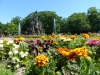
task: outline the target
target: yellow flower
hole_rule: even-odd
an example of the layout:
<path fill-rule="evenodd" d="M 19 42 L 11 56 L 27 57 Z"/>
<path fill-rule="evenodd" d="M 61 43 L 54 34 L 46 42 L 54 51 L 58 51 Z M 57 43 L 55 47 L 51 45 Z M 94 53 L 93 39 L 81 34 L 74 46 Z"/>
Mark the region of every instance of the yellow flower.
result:
<path fill-rule="evenodd" d="M 43 50 L 43 47 L 39 46 L 39 48 L 38 46 L 39 50 Z"/>
<path fill-rule="evenodd" d="M 18 41 L 18 38 L 14 38 L 15 41 Z"/>
<path fill-rule="evenodd" d="M 26 39 L 22 37 L 19 38 L 20 41 L 24 41 Z"/>
<path fill-rule="evenodd" d="M 87 48 L 85 47 L 81 47 L 79 48 L 75 48 L 74 50 L 78 56 L 83 57 L 87 57 L 88 56 L 87 53 L 88 55 Z"/>
<path fill-rule="evenodd" d="M 45 39 L 45 36 L 41 36 L 42 39 Z"/>
<path fill-rule="evenodd" d="M 57 38 L 59 36 L 55 35 L 54 34 L 54 38 Z"/>
<path fill-rule="evenodd" d="M 60 36 L 59 39 L 64 40 L 66 40 L 67 37 L 63 35 L 64 36 Z"/>
<path fill-rule="evenodd" d="M 4 38 L 3 43 L 7 43 L 8 41 L 9 40 L 5 39 Z"/>
<path fill-rule="evenodd" d="M 43 47 L 40 46 L 38 47 L 40 52 L 44 51 L 43 50 Z"/>
<path fill-rule="evenodd" d="M 49 37 L 50 41 L 52 38 L 50 35 Z"/>
<path fill-rule="evenodd" d="M 73 35 L 69 37 L 72 39 L 75 39 L 76 37 L 77 36 Z"/>
<path fill-rule="evenodd" d="M 100 40 L 100 38 L 97 39 Z"/>
<path fill-rule="evenodd" d="M 58 52 L 63 56 L 69 56 L 69 54 L 70 50 L 66 48 L 59 48 L 55 50 Z"/>
<path fill-rule="evenodd" d="M 85 33 L 81 35 L 84 37 L 87 38 L 89 37 L 89 35 Z"/>
<path fill-rule="evenodd" d="M 36 61 L 38 66 L 44 66 L 48 64 L 48 57 L 46 57 L 46 56 L 42 54 L 42 55 L 37 56 L 35 57 L 35 61 Z"/>
<path fill-rule="evenodd" d="M 56 45 L 60 44 L 58 42 L 54 42 L 55 46 Z"/>
<path fill-rule="evenodd" d="M 78 54 L 79 57 L 87 57 L 88 56 L 87 49 L 84 45 L 83 47 L 72 49 L 74 50 L 67 49 L 69 48 L 59 48 L 55 50 L 60 53 L 62 56 L 66 57 L 66 55 L 69 59 L 70 60 L 74 60 Z"/>

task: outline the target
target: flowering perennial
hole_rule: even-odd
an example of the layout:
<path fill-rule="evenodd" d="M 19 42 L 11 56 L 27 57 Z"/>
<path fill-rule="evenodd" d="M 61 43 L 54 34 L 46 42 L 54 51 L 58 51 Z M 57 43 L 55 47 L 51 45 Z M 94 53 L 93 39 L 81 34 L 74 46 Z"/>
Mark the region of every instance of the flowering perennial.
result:
<path fill-rule="evenodd" d="M 96 45 L 100 46 L 100 40 L 90 40 L 85 43 L 90 46 L 95 46 Z"/>
<path fill-rule="evenodd" d="M 77 36 L 73 35 L 69 37 L 72 39 L 75 39 L 76 37 Z"/>
<path fill-rule="evenodd" d="M 46 57 L 46 56 L 42 54 L 42 55 L 37 56 L 35 57 L 35 61 L 36 61 L 38 66 L 44 66 L 48 64 L 48 57 Z"/>
<path fill-rule="evenodd" d="M 87 38 L 89 37 L 89 35 L 85 33 L 81 35 L 84 37 Z"/>
<path fill-rule="evenodd" d="M 88 56 L 87 53 L 87 48 L 86 47 L 82 47 L 80 48 L 76 48 L 72 50 L 65 48 L 58 48 L 57 50 L 62 56 L 66 57 L 66 55 L 69 59 L 70 60 L 74 60 L 77 55 L 81 57 L 87 57 Z"/>

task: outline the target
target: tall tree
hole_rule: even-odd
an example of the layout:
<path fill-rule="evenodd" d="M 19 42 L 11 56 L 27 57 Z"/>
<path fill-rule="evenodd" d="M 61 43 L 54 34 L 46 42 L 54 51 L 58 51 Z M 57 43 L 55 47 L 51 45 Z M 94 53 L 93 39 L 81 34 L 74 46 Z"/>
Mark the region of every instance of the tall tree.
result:
<path fill-rule="evenodd" d="M 13 17 L 11 21 L 12 22 L 17 25 L 18 25 L 21 20 L 19 19 L 22 17 L 17 16 L 15 17 Z"/>
<path fill-rule="evenodd" d="M 11 34 L 13 35 L 18 33 L 18 27 L 15 23 L 14 25 L 14 22 L 10 22 L 7 26 L 6 30 L 5 31 L 8 35 Z"/>
<path fill-rule="evenodd" d="M 87 12 L 88 20 L 89 18 L 89 23 L 91 26 L 91 31 L 94 32 L 95 31 L 96 32 L 100 30 L 100 15 L 97 9 L 95 8 L 97 7 L 90 7 Z"/>
<path fill-rule="evenodd" d="M 56 26 L 58 26 L 57 24 L 59 16 L 58 18 L 58 15 L 53 11 L 42 11 L 38 13 L 39 18 L 40 20 L 43 24 L 43 28 L 44 28 L 46 33 L 49 34 L 53 32 L 54 22 L 54 18 L 56 21 Z M 58 27 L 56 27 L 56 28 L 57 28 Z"/>
<path fill-rule="evenodd" d="M 66 28 L 68 32 L 76 33 L 87 32 L 89 31 L 91 27 L 88 23 L 88 21 L 86 13 L 75 13 L 70 16 L 68 18 L 66 22 L 66 26 L 67 24 Z"/>

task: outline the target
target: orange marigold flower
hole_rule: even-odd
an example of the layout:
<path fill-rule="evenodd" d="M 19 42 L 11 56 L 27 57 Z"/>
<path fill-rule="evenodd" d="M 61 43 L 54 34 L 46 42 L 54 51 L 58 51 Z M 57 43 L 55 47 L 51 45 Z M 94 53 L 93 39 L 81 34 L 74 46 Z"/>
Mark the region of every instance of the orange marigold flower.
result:
<path fill-rule="evenodd" d="M 72 39 L 75 39 L 76 37 L 77 36 L 73 35 L 69 37 Z"/>
<path fill-rule="evenodd" d="M 100 37 L 97 39 L 100 40 Z"/>
<path fill-rule="evenodd" d="M 75 51 L 77 55 L 81 57 L 82 55 L 82 57 L 86 57 L 87 55 L 87 48 L 86 47 L 83 47 L 79 48 L 75 48 L 74 51 Z"/>
<path fill-rule="evenodd" d="M 85 33 L 81 35 L 86 38 L 90 36 L 89 35 Z"/>
<path fill-rule="evenodd" d="M 61 55 L 64 56 L 69 56 L 70 53 L 65 51 L 60 51 Z"/>
<path fill-rule="evenodd" d="M 46 57 L 46 56 L 42 54 L 42 55 L 37 56 L 35 57 L 35 61 L 36 61 L 38 66 L 44 66 L 48 64 L 48 57 Z"/>
<path fill-rule="evenodd" d="M 69 56 L 69 52 L 70 50 L 66 48 L 59 48 L 55 50 L 58 52 L 63 56 Z"/>
<path fill-rule="evenodd" d="M 74 60 L 76 56 L 76 52 L 73 50 L 69 52 L 71 53 L 70 54 L 68 58 L 70 59 L 68 60 Z"/>

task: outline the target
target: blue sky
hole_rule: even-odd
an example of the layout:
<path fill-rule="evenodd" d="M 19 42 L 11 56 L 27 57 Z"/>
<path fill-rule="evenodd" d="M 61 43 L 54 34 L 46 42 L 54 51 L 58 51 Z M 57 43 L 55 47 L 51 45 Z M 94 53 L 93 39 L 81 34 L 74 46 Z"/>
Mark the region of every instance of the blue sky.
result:
<path fill-rule="evenodd" d="M 55 11 L 57 15 L 61 16 L 65 18 L 66 18 L 72 14 L 76 12 L 76 13 L 81 12 L 87 12 L 87 9 L 91 7 L 97 7 L 95 8 L 100 9 L 100 0 L 0 0 L 0 22 L 5 23 L 10 22 L 12 18 L 18 16 L 24 18 L 29 14 L 37 10 L 38 11 L 46 11 L 44 10 L 51 11 Z"/>

